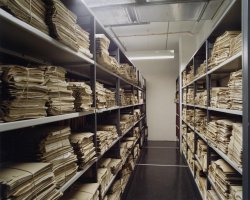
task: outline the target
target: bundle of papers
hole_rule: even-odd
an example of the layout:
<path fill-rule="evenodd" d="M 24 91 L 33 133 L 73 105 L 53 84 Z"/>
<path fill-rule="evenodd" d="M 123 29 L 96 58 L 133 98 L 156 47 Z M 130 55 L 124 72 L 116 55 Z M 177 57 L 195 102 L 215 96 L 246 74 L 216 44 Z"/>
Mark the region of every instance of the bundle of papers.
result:
<path fill-rule="evenodd" d="M 195 113 L 194 109 L 187 109 L 186 112 L 186 121 L 190 123 L 189 124 L 193 127 L 194 127 L 194 123 L 195 119 L 194 118 L 195 114 L 194 111 Z"/>
<path fill-rule="evenodd" d="M 218 120 L 216 121 L 217 129 L 217 138 L 216 144 L 217 142 L 217 147 L 223 152 L 224 152 L 226 155 L 228 151 L 228 147 L 230 140 L 230 138 L 232 134 L 232 128 L 233 122 L 231 120 L 221 119 L 223 120 Z"/>
<path fill-rule="evenodd" d="M 199 189 L 201 192 L 203 198 L 205 198 L 207 190 L 207 180 L 204 173 L 203 174 L 203 170 L 200 165 L 196 160 L 195 162 L 195 183 L 196 181 L 198 188 L 199 186 Z"/>
<path fill-rule="evenodd" d="M 133 117 L 133 115 L 129 114 L 121 114 L 120 119 L 120 127 L 122 134 L 131 127 L 132 127 L 134 122 Z"/>
<path fill-rule="evenodd" d="M 100 186 L 99 187 L 100 199 L 103 199 L 105 191 L 106 191 L 106 187 L 108 186 L 109 182 L 110 181 L 112 177 L 110 172 L 109 172 L 107 168 L 98 168 L 97 172 L 97 176 L 98 182 Z"/>
<path fill-rule="evenodd" d="M 72 94 L 75 99 L 74 103 L 74 107 L 75 111 L 79 112 L 83 111 L 87 111 L 91 109 L 91 105 L 93 104 L 93 100 L 92 91 L 90 87 L 90 86 L 83 82 L 69 82 L 68 85 L 68 89 L 72 90 L 73 92 L 73 94 Z"/>
<path fill-rule="evenodd" d="M 187 135 L 187 143 L 189 147 L 189 148 L 193 153 L 194 151 L 195 148 L 193 147 L 195 147 L 194 142 L 195 135 L 194 132 L 188 132 Z"/>
<path fill-rule="evenodd" d="M 202 171 L 205 172 L 207 171 L 207 147 L 206 143 L 202 140 L 198 139 L 197 144 L 197 156 L 199 160 L 200 165 L 201 163 Z"/>
<path fill-rule="evenodd" d="M 45 104 L 48 99 L 48 87 L 44 85 L 45 81 L 44 77 L 44 73 L 41 69 L 37 68 L 28 68 L 16 65 L 4 65 L 0 67 L 3 69 L 3 74 L 2 78 L 5 96 L 4 100 L 1 105 L 1 109 L 4 115 L 3 118 L 6 122 L 27 119 L 38 118 L 46 116 L 46 109 Z"/>
<path fill-rule="evenodd" d="M 242 51 L 242 33 L 238 34 L 239 35 L 235 37 L 231 40 L 230 49 L 230 56 L 232 56 Z"/>
<path fill-rule="evenodd" d="M 206 61 L 205 59 L 204 63 L 201 64 L 197 69 L 196 73 L 195 78 L 197 78 L 205 74 L 206 72 Z"/>
<path fill-rule="evenodd" d="M 185 107 L 183 107 L 182 114 L 183 120 L 186 121 L 187 121 L 187 108 Z"/>
<path fill-rule="evenodd" d="M 232 190 L 232 186 L 242 186 L 242 177 L 231 167 L 222 159 L 218 159 L 220 160 L 212 161 L 210 166 L 209 164 L 209 175 L 217 190 L 220 194 L 220 195 L 226 199 L 229 199 L 230 195 L 236 193 Z"/>
<path fill-rule="evenodd" d="M 207 116 L 206 110 L 199 109 L 195 109 L 195 126 L 198 131 L 200 134 L 204 134 L 206 132 L 206 128 Z"/>
<path fill-rule="evenodd" d="M 230 108 L 229 100 L 230 102 L 229 95 L 229 88 L 227 87 L 212 87 L 211 90 L 211 103 L 210 101 L 211 107 L 218 108 L 226 109 Z"/>
<path fill-rule="evenodd" d="M 90 58 L 94 57 L 93 56 L 90 52 L 89 48 L 90 46 L 90 44 L 89 33 L 84 30 L 78 25 L 76 24 L 75 28 L 76 30 L 76 35 L 77 43 L 79 47 L 78 51 L 83 54 L 84 54 Z"/>
<path fill-rule="evenodd" d="M 59 127 L 51 127 L 38 130 L 44 133 L 44 137 L 40 143 L 39 145 L 38 156 L 37 156 L 39 161 L 52 163 L 53 165 L 53 170 L 54 174 L 58 189 L 59 188 L 65 184 L 70 178 L 76 174 L 77 168 L 78 168 L 76 163 L 77 159 L 69 140 L 69 138 L 71 134 L 70 128 L 62 126 L 63 127 L 57 126 Z"/>
<path fill-rule="evenodd" d="M 134 120 L 137 121 L 140 119 L 141 115 L 141 110 L 139 109 L 134 109 Z"/>
<path fill-rule="evenodd" d="M 99 200 L 99 192 L 98 187 L 99 189 L 99 184 L 97 183 L 88 183 L 84 184 L 77 184 L 72 187 L 70 191 L 63 196 L 62 200 Z"/>
<path fill-rule="evenodd" d="M 220 199 L 217 195 L 215 191 L 212 189 L 213 190 L 208 190 L 207 193 L 207 200 L 220 200 Z"/>
<path fill-rule="evenodd" d="M 106 96 L 107 106 L 109 108 L 116 106 L 116 95 L 114 91 L 107 89 L 105 89 Z"/>
<path fill-rule="evenodd" d="M 116 126 L 110 125 L 101 125 L 103 126 L 98 126 L 97 137 L 97 151 L 98 155 L 100 155 L 107 151 L 109 148 L 118 137 Z"/>
<path fill-rule="evenodd" d="M 130 151 L 132 148 L 134 144 L 134 141 L 123 141 L 122 143 L 121 141 L 120 148 L 120 153 L 123 165 L 125 164 L 126 159 L 128 156 L 130 152 Z"/>
<path fill-rule="evenodd" d="M 134 95 L 134 94 L 130 92 L 127 92 L 125 93 L 126 105 L 131 105 L 138 104 L 139 103 L 138 98 L 138 97 Z"/>
<path fill-rule="evenodd" d="M 124 89 L 120 89 L 120 106 L 125 106 L 130 104 L 127 104 L 127 98 L 126 100 Z"/>
<path fill-rule="evenodd" d="M 5 199 L 13 199 L 20 200 L 27 199 L 56 200 L 60 198 L 61 194 L 56 188 L 54 176 L 52 172 L 52 164 L 46 163 L 17 163 L 13 164 L 9 164 L 4 166 L 0 168 L 0 184 L 2 197 Z"/>
<path fill-rule="evenodd" d="M 96 106 L 98 109 L 102 109 L 107 107 L 106 91 L 106 90 L 103 85 L 104 84 L 102 84 L 98 82 L 96 82 Z"/>
<path fill-rule="evenodd" d="M 140 128 L 138 127 L 134 127 L 133 133 L 133 137 L 139 138 L 140 136 Z"/>
<path fill-rule="evenodd" d="M 243 151 L 242 133 L 243 129 L 242 127 L 242 123 L 233 123 L 232 134 L 232 136 L 230 138 L 230 142 L 228 146 L 228 157 L 240 167 L 242 167 Z"/>
<path fill-rule="evenodd" d="M 228 83 L 229 91 L 229 95 L 230 109 L 237 110 L 242 110 L 242 101 L 243 103 L 242 97 L 243 99 L 242 90 L 242 69 L 235 72 L 233 72 L 230 74 L 230 78 Z"/>
<path fill-rule="evenodd" d="M 79 47 L 78 43 L 77 42 L 78 40 L 76 32 L 76 24 L 77 16 L 65 7 L 63 3 L 59 0 L 45 0 L 45 1 L 48 6 L 48 8 L 46 18 L 47 25 L 49 26 L 51 36 L 67 46 L 76 51 L 78 51 Z"/>
<path fill-rule="evenodd" d="M 187 97 L 187 104 L 194 104 L 194 89 L 192 88 L 188 88 Z"/>
<path fill-rule="evenodd" d="M 211 142 L 216 148 L 217 138 L 217 131 L 218 131 L 217 127 L 216 120 L 213 120 L 209 122 L 207 126 L 206 136 L 210 143 Z"/>
<path fill-rule="evenodd" d="M 73 94 L 72 90 L 68 89 L 68 84 L 65 80 L 65 78 L 66 72 L 64 68 L 53 66 L 43 66 L 45 67 L 41 67 L 45 72 L 46 87 L 47 86 L 49 90 L 48 115 L 58 115 L 73 112 L 74 110 L 74 104 L 75 98 L 71 95 Z"/>
<path fill-rule="evenodd" d="M 139 157 L 140 155 L 140 148 L 138 143 L 134 148 L 134 158 L 136 161 Z"/>
<path fill-rule="evenodd" d="M 230 189 L 231 193 L 230 191 L 230 199 L 237 200 L 242 200 L 243 198 L 243 187 L 241 186 L 231 186 Z"/>
<path fill-rule="evenodd" d="M 83 169 L 88 163 L 89 162 L 95 159 L 96 152 L 95 149 L 93 139 L 94 134 L 92 133 L 87 132 L 84 132 L 80 133 L 75 133 L 71 134 L 70 139 L 70 141 L 73 147 L 78 160 L 79 169 Z"/>
<path fill-rule="evenodd" d="M 217 66 L 221 63 L 228 59 L 230 57 L 231 41 L 234 38 L 240 34 L 240 32 L 236 31 L 226 31 L 223 35 L 217 38 L 214 44 L 210 59 L 209 60 L 208 66 L 210 70 L 211 69 Z"/>
<path fill-rule="evenodd" d="M 184 155 L 186 156 L 187 154 L 187 144 L 185 139 L 183 139 L 182 142 L 181 148 Z"/>
<path fill-rule="evenodd" d="M 0 0 L 0 7 L 8 12 L 12 14 L 19 19 L 43 32 L 48 35 L 49 34 L 49 30 L 45 22 L 46 8 L 46 4 L 41 0 L 22 0 L 24 1 L 16 0 Z"/>
<path fill-rule="evenodd" d="M 207 90 L 203 90 L 205 91 L 197 91 L 195 98 L 195 105 L 206 106 L 207 106 Z"/>
<path fill-rule="evenodd" d="M 121 199 L 122 187 L 122 179 L 117 179 L 112 185 L 109 191 L 108 190 L 107 200 L 119 200 Z"/>
<path fill-rule="evenodd" d="M 122 65 L 121 63 L 118 69 L 118 74 L 125 79 L 132 82 L 132 83 L 137 84 L 138 81 L 137 80 L 136 70 L 133 67 L 126 63 L 123 63 Z"/>
<path fill-rule="evenodd" d="M 187 84 L 194 80 L 194 65 L 190 66 L 190 69 L 187 73 L 186 80 Z"/>

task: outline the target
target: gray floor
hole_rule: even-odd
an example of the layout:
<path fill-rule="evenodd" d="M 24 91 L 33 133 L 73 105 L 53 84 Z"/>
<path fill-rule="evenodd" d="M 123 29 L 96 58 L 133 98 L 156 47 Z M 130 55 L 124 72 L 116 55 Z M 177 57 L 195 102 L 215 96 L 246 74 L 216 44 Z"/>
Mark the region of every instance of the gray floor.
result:
<path fill-rule="evenodd" d="M 200 200 L 197 189 L 196 189 L 193 181 L 192 181 L 190 173 L 184 161 L 179 154 L 179 150 L 175 142 L 161 142 L 149 141 L 147 145 L 143 148 L 140 162 L 136 168 L 131 184 L 128 188 L 128 192 L 125 198 L 127 200 Z"/>

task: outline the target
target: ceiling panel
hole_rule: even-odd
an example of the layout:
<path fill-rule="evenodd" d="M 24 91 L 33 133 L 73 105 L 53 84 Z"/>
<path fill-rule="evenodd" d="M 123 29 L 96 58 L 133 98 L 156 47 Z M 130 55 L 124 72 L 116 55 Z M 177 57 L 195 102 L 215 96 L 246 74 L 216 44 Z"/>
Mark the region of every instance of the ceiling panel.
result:
<path fill-rule="evenodd" d="M 196 23 L 195 21 L 184 21 L 186 22 L 181 21 L 177 21 L 175 22 L 170 22 L 169 27 L 169 32 L 188 32 L 189 30 L 191 33 Z"/>
<path fill-rule="evenodd" d="M 135 0 L 84 0 L 87 4 L 88 6 L 93 7 L 105 6 L 110 5 L 117 5 L 122 4 L 135 3 Z"/>
<path fill-rule="evenodd" d="M 172 4 L 159 5 L 143 6 L 137 6 L 136 9 L 138 16 L 140 22 L 150 22 L 148 21 L 155 22 L 178 21 L 186 21 L 197 20 L 205 4 L 206 3 L 199 2 L 193 3 Z"/>
<path fill-rule="evenodd" d="M 205 20 L 212 19 L 221 5 L 222 5 L 223 1 L 224 0 L 213 0 L 209 2 L 204 13 L 202 17 L 202 20 Z"/>

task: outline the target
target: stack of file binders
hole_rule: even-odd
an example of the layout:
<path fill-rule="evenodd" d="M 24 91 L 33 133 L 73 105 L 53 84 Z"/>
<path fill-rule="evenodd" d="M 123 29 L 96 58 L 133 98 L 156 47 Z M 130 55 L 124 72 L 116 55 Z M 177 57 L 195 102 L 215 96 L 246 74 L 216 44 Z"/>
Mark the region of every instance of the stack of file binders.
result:
<path fill-rule="evenodd" d="M 240 167 L 242 167 L 243 151 L 242 130 L 243 131 L 242 123 L 233 123 L 232 136 L 230 137 L 230 141 L 228 147 L 228 157 Z"/>
<path fill-rule="evenodd" d="M 44 136 L 39 145 L 39 148 L 37 157 L 39 161 L 44 162 L 52 163 L 53 165 L 53 171 L 55 175 L 55 179 L 57 184 L 58 189 L 59 188 L 65 184 L 70 178 L 76 174 L 77 168 L 78 168 L 76 163 L 77 159 L 69 140 L 69 138 L 71 134 L 70 128 L 66 126 L 60 126 L 56 127 L 46 127 L 42 129 L 38 130 L 45 135 Z"/>
<path fill-rule="evenodd" d="M 59 0 L 45 0 L 45 1 L 48 6 L 46 18 L 47 25 L 49 26 L 51 36 L 67 46 L 76 51 L 80 50 L 79 49 L 79 46 L 77 42 L 76 25 L 77 16 L 65 7 L 63 3 Z"/>
<path fill-rule="evenodd" d="M 75 133 L 71 134 L 70 139 L 70 141 L 73 147 L 78 160 L 79 169 L 84 169 L 85 166 L 91 161 L 96 159 L 96 153 L 94 145 L 93 138 L 94 134 L 89 132 L 83 132 L 81 133 Z"/>
<path fill-rule="evenodd" d="M 44 85 L 45 83 L 44 73 L 41 69 L 37 68 L 28 68 L 16 65 L 4 65 L 0 67 L 3 69 L 3 74 L 2 78 L 3 82 L 3 92 L 5 95 L 1 107 L 1 111 L 2 109 L 4 115 L 3 118 L 6 122 L 27 119 L 38 118 L 47 116 L 45 104 L 48 99 L 48 88 Z"/>
<path fill-rule="evenodd" d="M 92 91 L 90 87 L 90 86 L 83 82 L 69 82 L 68 85 L 68 89 L 72 90 L 73 92 L 73 94 L 72 94 L 75 99 L 74 103 L 74 107 L 75 111 L 79 112 L 83 111 L 87 111 L 90 110 L 93 103 L 93 100 Z"/>
<path fill-rule="evenodd" d="M 1 196 L 4 199 L 15 199 L 19 200 L 28 199 L 32 199 L 49 200 L 47 199 L 55 200 L 59 199 L 62 194 L 56 189 L 55 181 L 54 176 L 52 170 L 52 164 L 46 163 L 15 163 L 13 164 L 8 164 L 0 168 L 0 178 Z"/>
<path fill-rule="evenodd" d="M 48 87 L 49 91 L 49 96 L 48 109 L 47 111 L 49 115 L 59 115 L 61 114 L 70 113 L 74 111 L 74 104 L 75 98 L 71 95 L 73 94 L 72 90 L 68 89 L 68 84 L 65 80 L 65 77 L 66 73 L 65 69 L 61 67 L 51 66 L 42 66 L 44 67 L 40 67 L 45 71 L 45 75 L 46 85 Z"/>
<path fill-rule="evenodd" d="M 242 110 L 243 95 L 242 94 L 243 89 L 242 86 L 242 69 L 235 72 L 233 72 L 230 74 L 230 78 L 228 83 L 229 91 L 229 96 L 230 108 L 234 110 Z"/>
<path fill-rule="evenodd" d="M 96 82 L 96 106 L 98 109 L 102 109 L 107 107 L 106 91 L 106 90 L 103 85 L 104 84 L 102 84 L 98 82 Z"/>
<path fill-rule="evenodd" d="M 8 12 L 12 14 L 19 19 L 43 32 L 48 35 L 49 34 L 49 30 L 45 22 L 46 8 L 46 4 L 41 0 L 21 0 L 23 1 L 17 0 L 0 0 L 0 7 Z"/>

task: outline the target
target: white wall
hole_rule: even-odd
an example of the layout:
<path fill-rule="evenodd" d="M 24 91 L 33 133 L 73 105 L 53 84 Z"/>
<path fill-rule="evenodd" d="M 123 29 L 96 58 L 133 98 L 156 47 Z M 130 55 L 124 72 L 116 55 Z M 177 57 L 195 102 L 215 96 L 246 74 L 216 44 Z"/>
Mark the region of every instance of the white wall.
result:
<path fill-rule="evenodd" d="M 174 101 L 175 93 L 175 82 L 178 74 L 179 59 L 177 55 L 176 58 L 171 60 L 159 60 L 141 61 L 137 61 L 133 62 L 147 80 L 147 121 L 149 129 L 149 140 L 161 140 L 174 141 L 176 140 L 175 117 L 176 109 Z"/>

